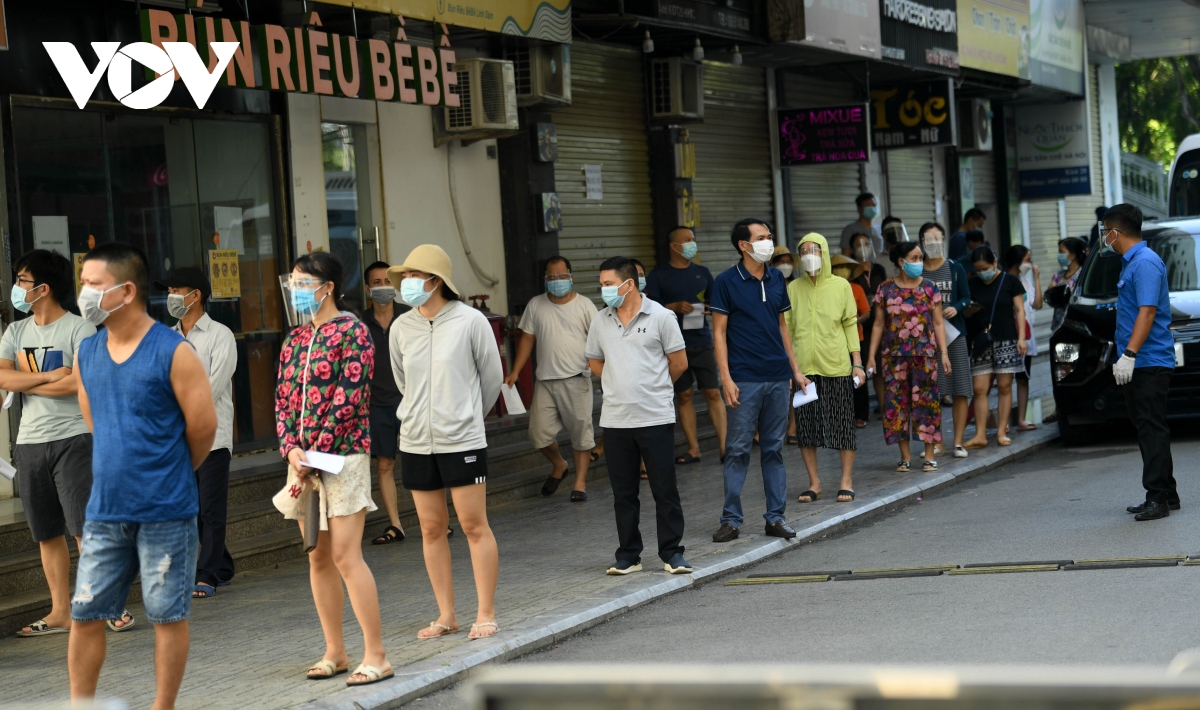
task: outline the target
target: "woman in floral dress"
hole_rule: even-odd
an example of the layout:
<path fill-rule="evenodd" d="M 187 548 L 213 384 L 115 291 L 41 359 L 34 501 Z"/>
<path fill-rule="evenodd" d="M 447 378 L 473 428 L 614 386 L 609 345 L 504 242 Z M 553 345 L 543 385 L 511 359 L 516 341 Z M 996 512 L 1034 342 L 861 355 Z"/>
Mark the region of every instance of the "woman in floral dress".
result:
<path fill-rule="evenodd" d="M 374 365 L 374 348 L 367 326 L 345 308 L 340 293 L 344 278 L 341 263 L 329 253 L 312 253 L 296 259 L 290 281 L 290 302 L 301 318 L 311 317 L 311 321 L 293 330 L 282 345 L 277 383 L 276 412 L 280 451 L 289 464 L 289 482 L 303 486 L 318 477 L 325 511 L 316 547 L 309 553 L 311 585 L 326 644 L 324 658 L 306 671 L 311 680 L 327 679 L 347 671 L 349 660 L 343 637 L 343 581 L 350 596 L 351 604 L 364 634 L 364 659 L 347 681 L 347 685 L 365 685 L 394 676 L 383 649 L 380 611 L 375 580 L 361 553 L 366 514 L 377 509 L 371 497 L 370 469 L 369 383 Z M 306 452 L 312 451 L 345 456 L 344 466 L 339 474 L 322 474 L 307 466 Z"/>
<path fill-rule="evenodd" d="M 881 284 L 874 298 L 875 315 L 868 362 L 875 362 L 876 353 L 881 354 L 885 391 L 882 407 L 886 444 L 899 444 L 902 459 L 895 470 L 902 472 L 911 471 L 910 432 L 915 429 L 918 439 L 926 444 L 924 471 L 937 471 L 935 445 L 941 442 L 941 412 L 937 386 L 939 352 L 944 373 L 950 374 L 953 370 L 946 350 L 940 291 L 934 284 L 922 277 L 924 267 L 922 249 L 915 242 L 900 242 L 888 255 L 900 272 L 896 277 Z"/>

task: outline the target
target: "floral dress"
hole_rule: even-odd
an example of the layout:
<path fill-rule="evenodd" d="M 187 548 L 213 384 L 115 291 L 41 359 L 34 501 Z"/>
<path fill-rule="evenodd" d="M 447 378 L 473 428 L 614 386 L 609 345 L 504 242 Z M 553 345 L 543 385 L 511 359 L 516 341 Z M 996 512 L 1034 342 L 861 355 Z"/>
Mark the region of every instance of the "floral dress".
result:
<path fill-rule="evenodd" d="M 910 432 L 915 429 L 918 440 L 929 443 L 941 443 L 941 414 L 937 383 L 939 353 L 934 328 L 933 308 L 941 308 L 941 295 L 937 287 L 925 278 L 915 288 L 906 289 L 889 280 L 881 284 L 873 302 L 884 307 L 884 330 L 880 348 L 886 395 L 882 404 L 885 441 L 891 445 L 910 438 Z"/>
<path fill-rule="evenodd" d="M 342 473 L 321 475 L 322 490 L 328 518 L 351 515 L 365 509 L 369 512 L 376 510 L 371 494 L 369 463 L 370 441 L 370 380 L 374 365 L 374 346 L 367 326 L 350 313 L 342 313 L 316 328 L 310 323 L 295 329 L 288 335 L 281 350 L 275 409 L 281 454 L 286 459 L 290 451 L 296 448 L 347 456 Z"/>
<path fill-rule="evenodd" d="M 1066 268 L 1051 275 L 1051 281 L 1050 288 L 1062 285 L 1065 285 L 1069 291 L 1074 291 L 1079 277 L 1082 272 L 1082 268 L 1078 268 L 1070 277 L 1066 276 Z M 1058 329 L 1065 317 L 1065 309 L 1054 308 L 1052 322 L 1052 331 Z"/>

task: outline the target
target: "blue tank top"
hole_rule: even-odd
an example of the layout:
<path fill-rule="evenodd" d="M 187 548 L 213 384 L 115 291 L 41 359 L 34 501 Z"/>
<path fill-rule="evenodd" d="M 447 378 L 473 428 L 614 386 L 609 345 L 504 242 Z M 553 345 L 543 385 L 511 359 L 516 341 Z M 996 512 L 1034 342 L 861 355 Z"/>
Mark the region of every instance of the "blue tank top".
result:
<path fill-rule="evenodd" d="M 90 406 L 94 428 L 93 447 L 93 488 L 86 512 L 87 521 L 147 523 L 187 519 L 198 515 L 198 489 L 185 436 L 185 420 L 169 379 L 174 353 L 184 337 L 156 321 L 124 364 L 113 362 L 107 347 L 109 331 L 105 328 L 81 343 L 78 354 L 82 380 Z"/>

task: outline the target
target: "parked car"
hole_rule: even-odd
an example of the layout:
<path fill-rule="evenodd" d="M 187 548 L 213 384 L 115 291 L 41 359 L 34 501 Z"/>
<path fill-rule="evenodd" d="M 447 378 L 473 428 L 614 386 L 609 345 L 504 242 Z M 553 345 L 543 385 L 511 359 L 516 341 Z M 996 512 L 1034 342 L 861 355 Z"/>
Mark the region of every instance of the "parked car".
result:
<path fill-rule="evenodd" d="M 1117 287 L 1123 261 L 1121 255 L 1111 252 L 1105 255 L 1094 254 L 1089 257 L 1074 293 L 1070 294 L 1064 321 L 1051 337 L 1051 362 L 1055 400 L 1061 437 L 1069 445 L 1084 443 L 1094 439 L 1102 423 L 1127 418 L 1124 395 L 1113 379 L 1112 366 L 1118 355 L 1115 342 Z M 1172 378 L 1168 406 L 1168 416 L 1174 418 L 1200 416 L 1200 219 L 1193 218 L 1150 223 L 1143 227 L 1143 238 L 1149 248 L 1162 257 L 1167 269 L 1172 311 L 1171 329 L 1175 337 L 1176 369 Z"/>

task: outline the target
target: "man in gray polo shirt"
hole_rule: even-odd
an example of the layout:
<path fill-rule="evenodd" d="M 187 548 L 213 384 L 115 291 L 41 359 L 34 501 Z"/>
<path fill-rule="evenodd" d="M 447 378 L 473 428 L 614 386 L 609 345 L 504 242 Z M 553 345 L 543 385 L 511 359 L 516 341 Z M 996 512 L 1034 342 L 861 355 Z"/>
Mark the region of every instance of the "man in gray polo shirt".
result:
<path fill-rule="evenodd" d="M 656 504 L 658 551 L 668 573 L 687 574 L 693 570 L 684 558 L 682 540 L 684 521 L 675 473 L 673 383 L 687 368 L 685 345 L 675 314 L 640 294 L 636 266 L 627 258 L 614 256 L 601 264 L 599 276 L 605 308 L 595 315 L 589 332 L 585 353 L 592 372 L 602 380 L 603 400 L 600 424 L 604 429 L 610 483 L 613 491 L 619 544 L 615 564 L 606 571 L 611 575 L 623 575 L 642 570 L 639 557 L 644 547 L 640 533 L 639 461 L 645 462 L 649 485 Z"/>

